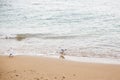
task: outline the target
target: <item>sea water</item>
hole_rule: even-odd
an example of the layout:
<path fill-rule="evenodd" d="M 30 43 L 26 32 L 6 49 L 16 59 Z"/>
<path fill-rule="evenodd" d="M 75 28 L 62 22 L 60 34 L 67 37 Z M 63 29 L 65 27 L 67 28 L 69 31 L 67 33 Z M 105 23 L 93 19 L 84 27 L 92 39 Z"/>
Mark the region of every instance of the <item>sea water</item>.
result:
<path fill-rule="evenodd" d="M 29 55 L 38 55 L 42 54 L 49 55 L 59 55 L 60 50 L 63 49 L 67 49 L 66 54 L 66 55 L 71 56 L 83 57 L 92 58 L 100 58 L 120 60 L 120 4 L 119 6 L 120 1 L 118 0 L 67 0 L 0 0 L 0 48 L 1 54 L 7 54 L 7 49 L 11 48 L 12 46 L 15 50 L 16 54 Z M 16 36 L 19 35 L 19 34 L 25 36 L 25 39 L 18 41 L 16 40 Z"/>

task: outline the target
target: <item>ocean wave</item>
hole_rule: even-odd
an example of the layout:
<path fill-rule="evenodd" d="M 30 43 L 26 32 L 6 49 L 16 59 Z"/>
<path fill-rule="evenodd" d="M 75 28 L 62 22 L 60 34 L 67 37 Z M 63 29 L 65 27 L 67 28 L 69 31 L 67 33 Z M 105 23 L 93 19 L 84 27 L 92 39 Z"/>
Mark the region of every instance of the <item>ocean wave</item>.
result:
<path fill-rule="evenodd" d="M 27 38 L 34 38 L 47 39 L 71 39 L 79 37 L 76 35 L 64 35 L 50 34 L 43 34 L 39 33 L 37 34 L 18 34 L 4 35 L 0 35 L 0 39 L 15 39 L 19 41 L 20 41 Z"/>

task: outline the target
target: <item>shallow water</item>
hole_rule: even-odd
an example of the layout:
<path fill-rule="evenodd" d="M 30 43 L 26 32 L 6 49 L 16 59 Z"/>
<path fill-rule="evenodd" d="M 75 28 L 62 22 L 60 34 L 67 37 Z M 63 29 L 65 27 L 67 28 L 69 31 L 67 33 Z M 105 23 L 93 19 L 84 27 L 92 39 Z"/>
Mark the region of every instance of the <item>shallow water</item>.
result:
<path fill-rule="evenodd" d="M 85 0 L 87 1 L 81 0 L 30 0 L 0 0 L 0 49 L 4 52 L 11 46 L 15 48 L 19 54 L 26 54 L 30 53 L 37 54 L 57 54 L 61 48 L 63 48 L 67 49 L 66 54 L 69 55 L 75 56 L 92 57 L 110 58 L 119 59 L 120 57 L 120 4 L 119 6 L 120 1 L 119 0 L 113 1 L 115 0 L 103 0 L 105 1 L 97 0 Z M 14 41 L 15 38 L 17 34 L 21 34 L 25 36 L 26 38 L 20 42 L 18 41 Z M 6 36 L 11 38 L 9 39 L 5 40 Z"/>

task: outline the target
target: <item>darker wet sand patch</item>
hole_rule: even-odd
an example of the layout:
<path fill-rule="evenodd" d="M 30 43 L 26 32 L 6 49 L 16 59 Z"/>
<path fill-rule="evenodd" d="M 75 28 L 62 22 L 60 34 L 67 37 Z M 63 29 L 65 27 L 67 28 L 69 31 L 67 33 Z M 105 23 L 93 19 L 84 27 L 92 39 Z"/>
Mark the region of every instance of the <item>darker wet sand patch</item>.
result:
<path fill-rule="evenodd" d="M 20 75 L 15 75 L 17 77 Z"/>
<path fill-rule="evenodd" d="M 57 79 L 57 77 L 54 77 L 54 79 Z"/>
<path fill-rule="evenodd" d="M 76 76 L 76 74 L 73 74 L 73 76 Z"/>
<path fill-rule="evenodd" d="M 38 78 L 33 78 L 36 80 L 41 80 Z"/>

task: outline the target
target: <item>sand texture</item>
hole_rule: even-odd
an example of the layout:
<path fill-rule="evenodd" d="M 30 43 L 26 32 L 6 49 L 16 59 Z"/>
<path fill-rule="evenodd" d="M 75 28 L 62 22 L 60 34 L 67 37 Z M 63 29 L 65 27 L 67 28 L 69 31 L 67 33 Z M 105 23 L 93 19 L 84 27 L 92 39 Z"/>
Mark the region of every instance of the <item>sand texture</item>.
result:
<path fill-rule="evenodd" d="M 89 63 L 84 63 L 69 61 L 59 59 L 55 59 L 42 57 L 24 56 L 16 56 L 12 58 L 10 58 L 7 56 L 0 56 L 0 80 L 120 80 L 120 65 L 105 64 Z"/>

